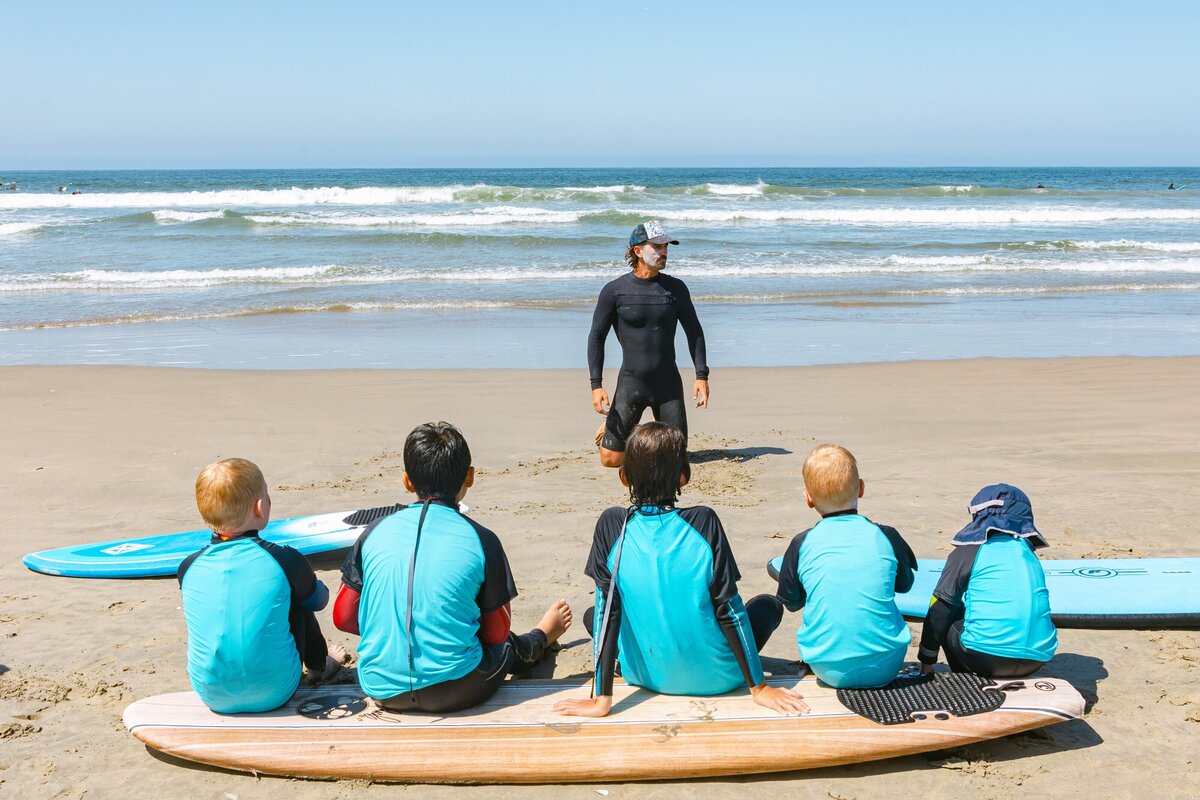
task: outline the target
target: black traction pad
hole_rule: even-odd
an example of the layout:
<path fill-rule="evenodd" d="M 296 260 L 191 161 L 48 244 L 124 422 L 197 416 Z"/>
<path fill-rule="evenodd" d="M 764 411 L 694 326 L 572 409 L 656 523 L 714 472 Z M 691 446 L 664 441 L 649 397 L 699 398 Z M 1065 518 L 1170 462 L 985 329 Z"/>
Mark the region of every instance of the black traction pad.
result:
<path fill-rule="evenodd" d="M 394 504 L 396 505 L 359 510 L 344 518 L 343 522 L 348 525 L 355 526 L 365 526 L 377 520 L 390 515 L 404 508 L 405 504 Z"/>
<path fill-rule="evenodd" d="M 1018 680 L 998 687 L 995 681 L 967 673 L 935 673 L 931 675 L 901 676 L 885 686 L 877 689 L 841 689 L 837 691 L 838 700 L 854 713 L 884 725 L 895 725 L 929 717 L 937 719 L 948 719 L 950 715 L 961 717 L 993 711 L 1003 704 L 1006 689 L 1025 685 Z"/>

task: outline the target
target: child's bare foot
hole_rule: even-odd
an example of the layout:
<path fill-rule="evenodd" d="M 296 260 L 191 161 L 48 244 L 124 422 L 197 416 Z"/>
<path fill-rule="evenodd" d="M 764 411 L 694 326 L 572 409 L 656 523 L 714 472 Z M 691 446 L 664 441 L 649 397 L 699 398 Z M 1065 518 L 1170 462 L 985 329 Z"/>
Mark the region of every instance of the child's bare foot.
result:
<path fill-rule="evenodd" d="M 348 652 L 342 644 L 333 643 L 328 646 L 328 653 L 324 670 L 319 672 L 313 669 L 306 670 L 305 682 L 310 685 L 317 685 L 333 678 L 339 671 L 348 658 Z"/>
<path fill-rule="evenodd" d="M 565 600 L 560 599 L 552 604 L 536 627 L 547 636 L 547 645 L 553 645 L 570 626 L 573 620 L 573 613 Z"/>

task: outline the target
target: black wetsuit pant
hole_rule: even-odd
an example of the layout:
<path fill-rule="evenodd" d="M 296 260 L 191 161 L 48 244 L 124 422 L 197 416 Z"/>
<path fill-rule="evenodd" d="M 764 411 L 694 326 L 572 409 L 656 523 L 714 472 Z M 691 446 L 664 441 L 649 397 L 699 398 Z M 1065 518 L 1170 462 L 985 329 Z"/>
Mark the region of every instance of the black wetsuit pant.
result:
<path fill-rule="evenodd" d="M 624 452 L 626 439 L 648 407 L 656 420 L 677 428 L 684 434 L 685 442 L 688 434 L 685 402 L 682 381 L 678 372 L 673 369 L 652 376 L 638 375 L 622 370 L 619 374 L 616 388 L 606 420 L 605 431 L 601 444 L 605 449 Z"/>
<path fill-rule="evenodd" d="M 773 633 L 781 623 L 784 609 L 782 602 L 774 595 L 763 594 L 754 597 L 744 603 L 755 641 L 756 650 L 761 651 Z M 584 614 L 584 625 L 588 635 L 594 637 L 593 620 L 595 611 L 594 606 L 588 608 Z"/>
<path fill-rule="evenodd" d="M 525 635 L 509 634 L 505 642 L 498 644 L 484 644 L 481 661 L 476 668 L 462 677 L 384 699 L 375 700 L 385 710 L 396 712 L 419 711 L 441 713 L 463 710 L 483 703 L 495 693 L 507 676 L 527 670 L 541 660 L 547 648 L 547 637 L 541 630 L 536 629 Z"/>
<path fill-rule="evenodd" d="M 327 644 L 314 612 L 293 605 L 289 615 L 289 625 L 302 664 L 308 669 L 321 672 L 325 670 L 328 653 Z"/>
<path fill-rule="evenodd" d="M 982 653 L 968 648 L 960 642 L 965 623 L 960 619 L 951 624 L 943 648 L 947 660 L 953 672 L 970 672 L 985 677 L 1006 679 L 1027 677 L 1043 666 L 1046 662 L 1011 658 Z"/>

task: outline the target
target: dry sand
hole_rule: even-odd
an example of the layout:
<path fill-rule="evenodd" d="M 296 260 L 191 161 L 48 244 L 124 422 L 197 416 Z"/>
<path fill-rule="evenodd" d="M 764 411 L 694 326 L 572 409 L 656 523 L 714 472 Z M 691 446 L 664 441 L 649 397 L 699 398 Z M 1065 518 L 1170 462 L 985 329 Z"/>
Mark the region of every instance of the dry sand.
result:
<path fill-rule="evenodd" d="M 19 558 L 30 550 L 199 527 L 190 492 L 197 470 L 217 457 L 246 456 L 264 467 L 279 518 L 402 500 L 400 447 L 406 431 L 423 420 L 449 419 L 465 430 L 479 477 L 467 500 L 475 517 L 501 534 L 522 593 L 515 605 L 515 628 L 530 628 L 550 600 L 563 595 L 582 612 L 592 591 L 582 570 L 597 512 L 624 499 L 614 472 L 599 467 L 590 440 L 597 424 L 583 371 L 461 371 L 223 372 L 128 368 L 24 367 L 0 369 L 0 496 L 5 531 L 0 549 L 0 796 L 31 798 L 370 798 L 387 796 L 568 797 L 654 798 L 693 795 L 818 798 L 949 797 L 1185 797 L 1200 788 L 1200 633 L 1062 630 L 1060 652 L 1044 673 L 1072 680 L 1090 701 L 1086 720 L 946 752 L 813 772 L 684 783 L 556 787 L 404 787 L 260 778 L 173 761 L 149 751 L 126 732 L 119 717 L 126 703 L 142 696 L 187 689 L 184 627 L 175 580 L 105 581 L 45 577 L 25 570 Z M 1025 488 L 1052 546 L 1046 557 L 1200 556 L 1195 521 L 1200 464 L 1200 358 L 1000 360 L 716 371 L 711 409 L 691 413 L 696 480 L 682 500 L 718 508 L 742 568 L 744 597 L 773 589 L 761 565 L 816 518 L 802 503 L 798 473 L 804 454 L 820 440 L 843 443 L 858 455 L 867 487 L 862 512 L 899 528 L 921 557 L 942 557 L 974 491 L 1000 479 Z M 590 670 L 590 648 L 578 631 L 569 631 L 553 675 L 582 677 Z M 765 651 L 769 672 L 795 669 L 794 617 L 788 617 Z M 341 553 L 313 559 L 320 578 L 336 590 Z M 355 639 L 334 629 L 327 609 L 320 617 L 328 636 L 352 649 Z"/>

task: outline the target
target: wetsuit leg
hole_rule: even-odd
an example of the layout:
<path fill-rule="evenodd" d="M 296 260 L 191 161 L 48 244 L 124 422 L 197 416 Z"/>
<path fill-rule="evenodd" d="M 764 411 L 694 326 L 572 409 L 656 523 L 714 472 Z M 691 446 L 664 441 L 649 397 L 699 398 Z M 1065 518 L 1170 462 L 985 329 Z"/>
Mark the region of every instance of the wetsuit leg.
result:
<path fill-rule="evenodd" d="M 677 372 L 672 372 L 667 378 L 656 383 L 650 408 L 656 420 L 677 428 L 684 434 L 685 444 L 688 436 L 688 431 L 686 413 L 686 404 L 683 392 L 682 382 Z"/>
<path fill-rule="evenodd" d="M 618 381 L 606 420 L 605 432 L 600 445 L 610 451 L 621 452 L 625 451 L 625 441 L 629 434 L 638 423 L 644 411 L 650 404 L 652 398 L 641 380 L 623 373 L 618 376 Z"/>
<path fill-rule="evenodd" d="M 495 693 L 508 675 L 520 672 L 531 667 L 541 660 L 547 647 L 546 635 L 537 628 L 523 635 L 510 634 L 504 643 L 484 646 L 480 664 L 473 670 L 460 678 L 377 701 L 384 709 L 397 712 L 416 711 L 443 713 L 466 709 L 483 703 Z"/>
<path fill-rule="evenodd" d="M 784 608 L 782 603 L 775 595 L 761 594 L 750 599 L 745 606 L 755 641 L 756 649 L 760 652 L 776 629 L 781 624 Z"/>
<path fill-rule="evenodd" d="M 954 672 L 970 672 L 984 677 L 1005 679 L 1027 677 L 1043 666 L 1045 662 L 1010 658 L 983 653 L 968 648 L 962 644 L 963 621 L 959 620 L 952 625 L 948 633 L 944 647 L 946 658 Z"/>
<path fill-rule="evenodd" d="M 319 671 L 324 671 L 328 654 L 327 645 L 314 612 L 295 606 L 289 611 L 289 625 L 302 663 L 306 668 Z"/>

